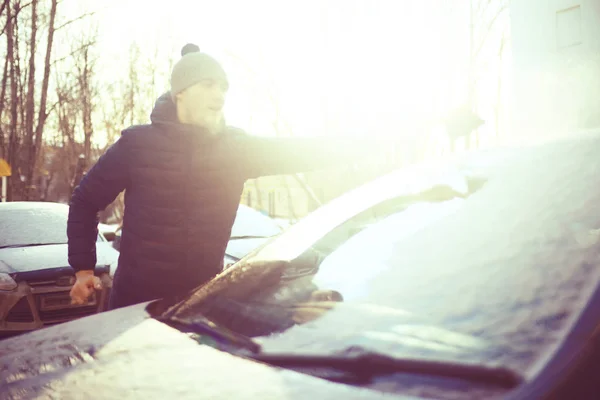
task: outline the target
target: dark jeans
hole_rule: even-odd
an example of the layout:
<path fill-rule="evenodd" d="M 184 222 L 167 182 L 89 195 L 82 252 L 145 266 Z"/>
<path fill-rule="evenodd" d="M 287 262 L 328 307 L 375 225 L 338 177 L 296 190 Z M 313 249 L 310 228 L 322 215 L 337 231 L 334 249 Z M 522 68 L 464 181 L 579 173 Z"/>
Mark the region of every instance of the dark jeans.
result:
<path fill-rule="evenodd" d="M 148 299 L 148 300 L 136 298 L 136 296 L 133 296 L 125 290 L 119 290 L 118 287 L 113 286 L 110 295 L 108 305 L 108 310 L 112 310 L 125 307 L 136 304 L 151 300 L 153 299 Z"/>
<path fill-rule="evenodd" d="M 115 274 L 108 304 L 108 310 L 112 310 L 129 306 L 153 300 L 162 296 L 150 293 L 150 292 L 144 288 L 139 287 L 139 280 L 132 279 L 126 272 L 126 268 L 119 268 Z"/>
<path fill-rule="evenodd" d="M 188 293 L 188 290 L 176 291 L 176 294 L 164 293 L 156 293 L 151 291 L 145 290 L 134 283 L 125 283 L 117 276 L 115 276 L 108 303 L 108 310 L 112 310 L 150 301 L 158 299 L 164 299 L 164 303 L 173 304 L 183 299 Z"/>
<path fill-rule="evenodd" d="M 125 307 L 162 298 L 169 302 L 177 302 L 187 295 L 191 291 L 200 284 L 191 285 L 184 278 L 174 281 L 166 282 L 158 276 L 150 281 L 144 280 L 155 276 L 150 271 L 147 275 L 137 276 L 125 265 L 118 268 L 114 275 L 112 288 L 108 304 L 108 310 Z M 223 259 L 219 268 L 215 274 L 223 270 Z M 208 275 L 205 279 L 207 281 L 213 278 L 213 275 Z"/>

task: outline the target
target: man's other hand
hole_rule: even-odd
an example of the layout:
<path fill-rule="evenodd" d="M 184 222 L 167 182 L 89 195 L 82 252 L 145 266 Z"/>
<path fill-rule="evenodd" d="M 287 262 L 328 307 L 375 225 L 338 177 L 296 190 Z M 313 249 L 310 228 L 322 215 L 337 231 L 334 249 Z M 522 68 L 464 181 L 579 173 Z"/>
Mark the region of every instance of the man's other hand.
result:
<path fill-rule="evenodd" d="M 102 285 L 100 279 L 94 275 L 94 270 L 83 270 L 76 273 L 76 281 L 70 292 L 71 302 L 73 304 L 81 305 L 87 303 L 88 300 L 95 291 L 102 289 Z"/>

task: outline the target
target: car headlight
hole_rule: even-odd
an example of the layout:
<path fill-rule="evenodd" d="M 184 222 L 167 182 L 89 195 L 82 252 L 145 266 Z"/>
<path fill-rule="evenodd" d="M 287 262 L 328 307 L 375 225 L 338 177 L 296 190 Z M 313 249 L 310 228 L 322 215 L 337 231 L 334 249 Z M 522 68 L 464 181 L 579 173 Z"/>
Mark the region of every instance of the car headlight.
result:
<path fill-rule="evenodd" d="M 15 281 L 9 274 L 5 273 L 0 273 L 0 291 L 9 291 L 13 290 L 17 287 L 17 283 Z"/>

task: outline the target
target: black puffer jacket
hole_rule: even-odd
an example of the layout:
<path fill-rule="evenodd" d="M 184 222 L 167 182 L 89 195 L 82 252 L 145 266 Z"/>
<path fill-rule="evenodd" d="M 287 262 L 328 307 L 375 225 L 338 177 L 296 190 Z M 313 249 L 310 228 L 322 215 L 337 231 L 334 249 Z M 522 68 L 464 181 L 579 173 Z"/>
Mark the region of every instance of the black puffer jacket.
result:
<path fill-rule="evenodd" d="M 113 291 L 128 299 L 119 302 L 130 304 L 185 292 L 205 282 L 219 273 L 245 180 L 259 176 L 294 173 L 326 167 L 341 162 L 354 162 L 370 141 L 349 143 L 340 139 L 274 138 L 253 137 L 231 127 L 219 136 L 208 135 L 198 128 L 178 123 L 175 106 L 168 93 L 158 98 L 151 116 L 151 124 L 131 127 L 122 132 L 122 136 L 99 160 L 81 181 L 71 199 L 68 227 L 69 247 L 69 262 L 75 270 L 93 269 L 96 262 L 95 243 L 98 211 L 110 204 L 121 191 L 125 190 L 125 212 L 120 255 Z"/>

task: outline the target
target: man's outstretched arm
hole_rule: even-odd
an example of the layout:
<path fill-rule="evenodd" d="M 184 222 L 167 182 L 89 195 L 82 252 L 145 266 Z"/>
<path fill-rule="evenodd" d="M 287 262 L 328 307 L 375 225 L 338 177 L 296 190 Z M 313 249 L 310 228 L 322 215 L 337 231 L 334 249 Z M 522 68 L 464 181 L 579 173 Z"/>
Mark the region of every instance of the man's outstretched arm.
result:
<path fill-rule="evenodd" d="M 96 243 L 98 232 L 98 212 L 108 206 L 129 184 L 129 177 L 128 158 L 131 152 L 127 148 L 127 137 L 122 135 L 119 140 L 106 151 L 84 177 L 74 191 L 71 198 L 67 228 L 68 242 L 68 255 L 69 263 L 76 272 L 77 280 L 71 291 L 72 302 L 80 304 L 84 303 L 92 293 L 94 289 L 99 287 L 99 280 L 94 277 L 94 269 L 97 261 L 96 252 Z"/>
<path fill-rule="evenodd" d="M 263 176 L 292 174 L 306 172 L 338 166 L 352 164 L 381 154 L 392 146 L 397 144 L 393 141 L 388 139 L 384 141 L 379 138 L 331 138 L 321 137 L 299 138 L 268 138 L 249 136 L 239 137 L 239 152 L 246 175 L 252 178 Z"/>

